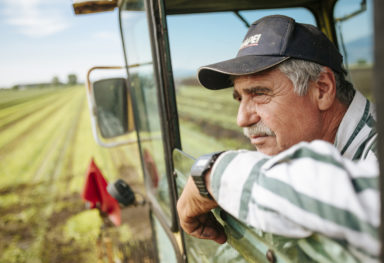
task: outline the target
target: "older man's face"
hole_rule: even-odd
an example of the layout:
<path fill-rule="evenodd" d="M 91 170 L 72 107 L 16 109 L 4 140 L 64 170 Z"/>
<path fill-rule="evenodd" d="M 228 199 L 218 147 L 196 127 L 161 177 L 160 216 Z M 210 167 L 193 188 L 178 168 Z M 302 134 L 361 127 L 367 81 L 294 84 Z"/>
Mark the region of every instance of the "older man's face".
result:
<path fill-rule="evenodd" d="M 311 141 L 315 139 L 321 139 L 320 133 L 321 129 L 321 115 L 315 102 L 311 98 L 311 89 L 306 96 L 298 96 L 293 90 L 293 84 L 286 76 L 277 69 L 267 71 L 249 76 L 244 76 L 236 77 L 234 81 L 234 98 L 240 102 L 238 111 L 237 122 L 239 126 L 244 128 L 244 133 L 249 137 L 251 142 L 259 151 L 269 155 L 274 155 L 301 141 Z"/>

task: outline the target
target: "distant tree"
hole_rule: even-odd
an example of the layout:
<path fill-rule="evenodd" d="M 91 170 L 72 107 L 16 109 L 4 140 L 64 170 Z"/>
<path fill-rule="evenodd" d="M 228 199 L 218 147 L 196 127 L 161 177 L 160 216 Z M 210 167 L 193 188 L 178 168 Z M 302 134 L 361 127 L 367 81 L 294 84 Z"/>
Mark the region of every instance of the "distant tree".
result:
<path fill-rule="evenodd" d="M 187 77 L 183 79 L 182 79 L 180 83 L 183 85 L 190 86 L 200 86 L 200 85 L 196 77 Z"/>
<path fill-rule="evenodd" d="M 53 86 L 57 86 L 61 84 L 59 78 L 56 76 L 55 75 L 52 79 L 51 83 Z"/>
<path fill-rule="evenodd" d="M 357 64 L 360 65 L 366 65 L 367 63 L 368 62 L 364 59 L 361 58 L 357 60 Z"/>
<path fill-rule="evenodd" d="M 67 84 L 70 85 L 76 85 L 77 83 L 77 75 L 75 74 L 69 74 L 67 78 L 68 79 Z"/>

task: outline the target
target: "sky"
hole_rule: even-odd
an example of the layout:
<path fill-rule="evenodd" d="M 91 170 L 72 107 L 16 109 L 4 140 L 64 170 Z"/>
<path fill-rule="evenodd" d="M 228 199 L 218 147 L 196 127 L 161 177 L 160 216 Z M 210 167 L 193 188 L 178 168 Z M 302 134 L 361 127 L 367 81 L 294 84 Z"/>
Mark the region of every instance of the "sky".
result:
<path fill-rule="evenodd" d="M 55 75 L 63 82 L 67 81 L 68 74 L 76 74 L 80 81 L 84 81 L 88 69 L 94 66 L 111 66 L 124 64 L 122 47 L 120 38 L 117 11 L 84 15 L 75 15 L 72 8 L 72 0 L 0 0 L 0 87 L 10 87 L 17 84 L 24 84 L 40 82 L 50 82 Z M 172 16 L 167 19 L 168 23 L 172 57 L 174 70 L 180 72 L 194 72 L 201 65 L 226 59 L 234 56 L 247 29 L 233 13 L 221 13 L 219 14 L 206 14 L 182 16 Z M 372 34 L 370 21 L 359 16 L 354 19 L 343 24 L 343 28 L 349 33 L 344 35 L 345 42 L 349 42 L 366 35 Z M 341 0 L 336 9 L 337 17 L 355 10 L 359 7 L 360 0 Z M 247 20 L 251 22 L 265 15 L 274 14 L 276 10 L 270 11 L 247 11 L 242 13 Z M 307 10 L 295 10 L 295 19 L 300 22 L 314 23 L 313 19 Z M 368 0 L 368 12 L 371 12 L 372 0 Z M 292 11 L 279 12 L 288 15 L 293 15 Z"/>
<path fill-rule="evenodd" d="M 226 13 L 208 14 L 177 15 L 168 17 L 168 26 L 171 49 L 171 53 L 174 71 L 178 70 L 183 75 L 190 75 L 192 70 L 196 71 L 201 66 L 232 58 L 235 56 L 247 31 L 247 29 L 241 21 L 233 13 L 227 12 Z M 372 0 L 368 0 L 368 7 L 366 12 L 347 21 L 342 24 L 343 37 L 346 44 L 350 43 L 354 41 L 372 36 L 372 22 L 369 18 L 372 11 Z M 293 8 L 282 10 L 268 10 L 242 11 L 241 13 L 246 20 L 250 23 L 264 16 L 278 14 L 285 15 L 293 17 L 296 21 L 301 23 L 316 24 L 315 20 L 311 12 L 303 8 Z M 335 8 L 335 17 L 341 17 L 356 11 L 360 6 L 361 0 L 340 0 Z M 349 54 L 350 63 L 353 57 L 359 57 L 359 54 Z"/>
<path fill-rule="evenodd" d="M 124 65 L 119 31 L 117 11 L 82 15 L 75 15 L 72 6 L 71 0 L 0 0 L 0 87 L 9 87 L 13 85 L 37 82 L 50 82 L 54 76 L 59 77 L 60 81 L 66 82 L 68 74 L 76 74 L 80 81 L 84 80 L 88 69 L 97 65 Z"/>

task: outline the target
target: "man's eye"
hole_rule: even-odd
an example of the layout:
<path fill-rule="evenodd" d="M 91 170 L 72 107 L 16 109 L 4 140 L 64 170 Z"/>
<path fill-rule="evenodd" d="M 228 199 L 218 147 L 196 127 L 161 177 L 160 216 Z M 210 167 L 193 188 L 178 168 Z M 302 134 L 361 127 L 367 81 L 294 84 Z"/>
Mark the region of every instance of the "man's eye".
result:
<path fill-rule="evenodd" d="M 258 90 L 258 91 L 251 92 L 250 95 L 254 102 L 262 104 L 267 103 L 269 102 L 271 98 L 270 93 L 263 91 Z"/>
<path fill-rule="evenodd" d="M 236 95 L 233 95 L 233 99 L 239 102 L 241 101 L 241 97 Z"/>
<path fill-rule="evenodd" d="M 250 95 L 255 96 L 259 96 L 266 95 L 265 92 L 259 91 L 251 91 Z"/>

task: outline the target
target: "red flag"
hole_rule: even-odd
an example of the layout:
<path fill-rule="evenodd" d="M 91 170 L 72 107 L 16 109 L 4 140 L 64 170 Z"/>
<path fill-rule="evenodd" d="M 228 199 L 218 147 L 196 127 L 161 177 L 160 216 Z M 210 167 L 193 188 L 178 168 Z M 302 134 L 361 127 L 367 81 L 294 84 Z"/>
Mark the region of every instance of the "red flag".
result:
<path fill-rule="evenodd" d="M 86 180 L 82 195 L 83 199 L 88 202 L 91 208 L 99 208 L 103 212 L 107 213 L 110 220 L 117 226 L 121 224 L 121 219 L 120 208 L 118 203 L 107 191 L 107 183 L 101 172 L 97 166 L 92 158 L 91 162 L 88 168 L 86 175 Z"/>

